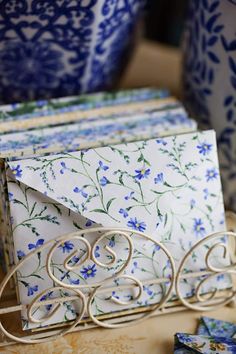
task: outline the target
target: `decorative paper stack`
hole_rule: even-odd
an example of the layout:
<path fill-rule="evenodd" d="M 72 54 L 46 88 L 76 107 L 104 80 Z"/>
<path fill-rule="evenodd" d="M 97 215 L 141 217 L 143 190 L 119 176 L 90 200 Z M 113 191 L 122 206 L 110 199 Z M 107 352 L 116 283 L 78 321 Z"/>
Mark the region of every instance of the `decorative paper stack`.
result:
<path fill-rule="evenodd" d="M 225 230 L 224 211 L 214 131 L 197 132 L 196 123 L 190 119 L 181 104 L 166 92 L 153 89 L 144 89 L 114 94 L 102 94 L 21 105 L 2 107 L 0 123 L 0 139 L 2 219 L 1 234 L 8 263 L 18 262 L 27 254 L 43 245 L 49 240 L 77 230 L 91 229 L 86 238 L 93 244 L 100 235 L 92 229 L 99 226 L 124 228 L 145 233 L 156 240 L 162 242 L 173 255 L 177 266 L 187 251 L 200 239 L 216 231 Z M 125 238 L 116 238 L 110 235 L 96 246 L 95 258 L 108 265 L 111 256 L 104 247 L 106 242 L 118 257 L 114 265 L 99 268 L 91 259 L 70 271 L 65 271 L 65 260 L 70 258 L 72 266 L 80 262 L 86 252 L 85 243 L 68 241 L 57 246 L 51 265 L 55 277 L 69 286 L 94 285 L 118 272 L 128 257 L 129 246 Z M 163 288 L 152 281 L 158 276 L 170 278 L 170 264 L 166 257 L 152 241 L 140 240 L 135 245 L 132 261 L 124 274 L 136 276 L 144 283 L 142 297 L 131 306 L 138 307 L 159 303 Z M 34 296 L 41 294 L 41 299 L 51 299 L 59 293 L 64 297 L 66 292 L 49 290 L 55 285 L 46 272 L 46 249 L 22 267 L 17 278 L 20 302 L 29 304 Z M 97 296 L 92 305 L 95 316 L 131 308 L 129 301 L 135 297 L 130 290 L 116 291 L 123 280 L 112 279 L 108 287 L 113 289 L 109 294 Z M 65 302 L 53 316 L 42 323 L 34 324 L 27 322 L 23 312 L 24 328 L 29 328 L 63 322 L 75 318 L 78 307 Z M 189 267 L 198 270 L 203 266 L 205 252 L 194 256 Z M 50 304 L 35 311 L 34 316 L 40 318 L 52 309 Z M 184 286 L 185 296 L 191 296 L 193 284 L 189 281 Z M 221 277 L 217 288 L 225 288 L 229 285 L 227 279 Z M 222 266 L 222 252 L 216 249 L 214 255 L 218 263 Z M 124 302 L 123 306 L 107 301 L 110 297 Z M 209 291 L 211 281 L 205 290 Z"/>

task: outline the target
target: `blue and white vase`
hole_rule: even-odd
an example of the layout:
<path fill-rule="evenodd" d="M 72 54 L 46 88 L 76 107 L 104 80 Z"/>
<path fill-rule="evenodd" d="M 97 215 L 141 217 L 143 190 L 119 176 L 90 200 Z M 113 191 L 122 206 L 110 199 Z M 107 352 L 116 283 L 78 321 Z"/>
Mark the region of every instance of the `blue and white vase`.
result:
<path fill-rule="evenodd" d="M 197 118 L 206 127 L 212 127 L 217 131 L 220 165 L 226 205 L 236 211 L 236 0 L 191 0 L 189 3 L 189 9 L 184 40 L 183 77 L 185 103 L 191 114 Z"/>
<path fill-rule="evenodd" d="M 127 60 L 127 54 L 131 44 L 135 28 L 146 0 L 0 0 L 0 102 L 5 103 L 63 96 L 108 89 L 112 87 L 120 75 L 121 70 Z"/>

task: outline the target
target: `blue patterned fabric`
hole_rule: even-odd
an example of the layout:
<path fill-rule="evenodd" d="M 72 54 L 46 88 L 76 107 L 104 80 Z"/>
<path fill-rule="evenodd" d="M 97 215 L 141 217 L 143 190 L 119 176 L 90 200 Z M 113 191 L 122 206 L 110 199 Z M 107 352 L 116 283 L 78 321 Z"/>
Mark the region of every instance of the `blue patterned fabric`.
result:
<path fill-rule="evenodd" d="M 219 152 L 220 165 L 226 206 L 236 211 L 236 20 L 236 0 L 194 0 L 189 2 L 189 11 L 186 26 L 184 45 L 184 91 L 185 101 L 192 116 L 199 118 L 203 125 L 215 129 L 217 133 Z"/>
<path fill-rule="evenodd" d="M 146 0 L 80 0 L 76 1 L 70 0 L 0 0 L 0 102 L 4 103 L 70 95 L 82 92 L 95 91 L 110 88 L 118 77 L 121 69 L 126 61 L 127 50 L 130 46 L 132 37 L 137 21 Z"/>
<path fill-rule="evenodd" d="M 197 334 L 202 335 L 208 335 L 222 337 L 228 337 L 230 338 L 234 336 L 236 332 L 236 325 L 233 323 L 225 321 L 215 319 L 207 317 L 203 317 L 200 319 L 200 323 L 197 332 Z"/>

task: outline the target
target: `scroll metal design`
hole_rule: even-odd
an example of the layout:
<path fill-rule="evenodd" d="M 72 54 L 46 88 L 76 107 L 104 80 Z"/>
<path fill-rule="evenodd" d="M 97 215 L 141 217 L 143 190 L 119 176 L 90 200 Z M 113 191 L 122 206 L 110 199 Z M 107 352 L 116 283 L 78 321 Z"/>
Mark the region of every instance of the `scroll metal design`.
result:
<path fill-rule="evenodd" d="M 235 248 L 231 246 L 236 244 L 236 233 L 231 231 L 212 234 L 196 243 L 184 256 L 177 271 L 175 269 L 175 263 L 172 256 L 165 246 L 144 233 L 127 229 L 107 228 L 100 227 L 68 234 L 47 242 L 27 255 L 9 271 L 0 286 L 0 303 L 4 291 L 9 281 L 27 261 L 42 251 L 48 249 L 45 266 L 49 277 L 54 282 L 54 287 L 45 290 L 38 294 L 29 305 L 19 305 L 0 309 L 0 315 L 5 313 L 26 310 L 27 316 L 30 323 L 38 325 L 42 325 L 57 313 L 64 302 L 76 303 L 79 307 L 76 318 L 65 327 L 55 330 L 46 329 L 39 335 L 32 334 L 19 337 L 9 332 L 0 321 L 0 332 L 12 341 L 24 343 L 39 343 L 54 339 L 67 333 L 79 329 L 81 324 L 91 322 L 95 325 L 107 328 L 114 328 L 126 326 L 139 322 L 146 318 L 165 311 L 167 307 L 174 311 L 178 308 L 173 301 L 172 295 L 187 308 L 200 311 L 211 310 L 229 303 L 235 298 L 236 291 L 232 279 L 231 286 L 226 292 L 216 288 L 212 289 L 207 293 L 203 290 L 216 276 L 228 276 L 231 280 L 236 274 L 236 265 Z M 150 241 L 161 250 L 170 263 L 171 277 L 161 277 L 157 275 L 156 279 L 148 280 L 148 284 L 158 284 L 162 290 L 161 297 L 157 303 L 148 306 L 141 311 L 132 310 L 134 304 L 142 297 L 147 281 L 139 279 L 132 274 L 127 274 L 127 269 L 130 265 L 134 257 L 135 243 L 141 238 Z M 63 265 L 67 272 L 78 270 L 87 260 L 91 260 L 102 270 L 116 265 L 118 258 L 117 252 L 105 242 L 113 235 L 126 240 L 127 246 L 127 256 L 123 263 L 102 280 L 88 284 L 67 284 L 56 276 L 53 270 L 53 257 L 57 249 L 67 241 L 76 241 L 83 244 L 86 251 L 75 265 L 71 260 L 77 255 L 78 249 L 73 250 L 65 259 Z M 119 316 L 119 310 L 109 316 L 96 316 L 93 311 L 93 303 L 96 296 L 112 294 L 104 299 L 121 308 L 127 306 L 134 315 L 125 317 Z M 186 272 L 186 264 L 192 259 L 192 255 L 197 252 L 204 254 L 203 258 L 205 265 L 204 269 L 195 270 Z M 121 290 L 128 287 L 135 290 L 135 295 L 128 300 L 124 300 L 114 295 L 112 289 Z M 191 297 L 186 297 L 181 293 L 182 284 L 190 279 L 194 279 L 194 291 Z M 97 259 L 96 254 L 97 245 L 103 245 L 103 250 L 109 255 L 107 262 Z M 225 266 L 220 266 L 213 262 L 215 251 L 220 249 L 223 257 L 220 261 L 225 260 Z M 46 315 L 39 318 L 34 314 L 36 309 L 49 305 L 50 309 Z M 228 217 L 228 230 L 235 230 L 236 220 L 233 214 Z M 45 296 L 50 290 L 58 294 L 64 294 L 50 299 Z M 88 236 L 92 233 L 96 234 L 96 239 L 91 242 Z M 121 284 L 114 287 L 114 281 L 122 280 Z"/>
<path fill-rule="evenodd" d="M 107 328 L 115 328 L 123 326 L 129 326 L 133 321 L 113 323 L 108 319 L 101 319 L 93 313 L 92 304 L 97 295 L 113 289 L 109 286 L 113 280 L 121 280 L 131 282 L 128 286 L 137 291 L 137 294 L 127 301 L 124 301 L 113 295 L 108 297 L 109 301 L 119 306 L 130 306 L 141 298 L 145 284 L 133 275 L 126 274 L 127 267 L 129 266 L 133 256 L 135 239 L 140 238 L 150 241 L 163 252 L 170 265 L 171 273 L 170 278 L 159 278 L 147 281 L 149 283 L 160 284 L 162 290 L 161 299 L 155 304 L 150 306 L 148 312 L 140 313 L 133 322 L 137 323 L 150 316 L 157 311 L 165 306 L 171 295 L 174 286 L 175 272 L 175 266 L 174 261 L 170 253 L 163 245 L 144 233 L 127 229 L 107 228 L 100 227 L 87 230 L 83 230 L 72 233 L 47 242 L 27 255 L 9 271 L 0 286 L 0 303 L 4 291 L 11 277 L 17 274 L 18 270 L 32 257 L 48 248 L 46 263 L 46 268 L 48 275 L 56 286 L 39 293 L 29 305 L 22 305 L 16 306 L 12 311 L 9 307 L 9 312 L 19 311 L 26 309 L 29 322 L 42 325 L 54 315 L 60 308 L 63 302 L 73 301 L 79 303 L 80 309 L 75 320 L 66 327 L 52 335 L 45 330 L 44 335 L 39 338 L 18 337 L 8 331 L 0 320 L 0 330 L 5 336 L 14 341 L 24 343 L 36 343 L 43 342 L 57 338 L 75 329 L 81 322 L 86 317 L 88 321 L 93 321 L 94 324 Z M 90 284 L 68 284 L 57 278 L 54 273 L 52 267 L 52 261 L 54 253 L 59 246 L 68 241 L 78 241 L 83 243 L 86 249 L 84 256 L 78 263 L 71 265 L 71 260 L 75 257 L 78 250 L 73 251 L 64 261 L 64 266 L 67 271 L 75 270 L 82 266 L 86 260 L 92 260 L 98 267 L 105 268 L 112 266 L 116 263 L 118 256 L 114 250 L 106 244 L 103 249 L 110 255 L 108 263 L 100 261 L 96 258 L 95 252 L 97 245 L 112 235 L 122 237 L 127 241 L 128 247 L 127 246 L 128 254 L 123 265 L 109 277 L 107 277 L 101 281 Z M 47 315 L 40 318 L 34 316 L 36 309 L 50 304 L 50 310 Z M 49 291 L 58 292 L 62 291 L 67 293 L 65 297 L 56 297 L 42 300 L 42 297 L 46 295 Z M 90 243 L 86 237 L 90 232 L 101 234 L 94 242 Z M 4 309 L 0 310 L 0 314 L 8 311 Z M 116 287 L 122 290 L 122 285 Z"/>
<path fill-rule="evenodd" d="M 226 232 L 220 232 L 212 234 L 196 243 L 184 257 L 182 260 L 177 272 L 175 283 L 175 287 L 178 298 L 186 308 L 199 311 L 210 311 L 223 306 L 231 302 L 235 298 L 236 290 L 233 277 L 236 277 L 236 264 L 232 259 L 232 250 L 230 246 L 232 239 L 236 240 L 236 233 L 230 231 Z M 185 272 L 186 265 L 194 253 L 200 252 L 203 248 L 207 248 L 205 256 L 205 268 L 198 272 Z M 229 284 L 231 285 L 227 292 L 222 296 L 222 289 L 216 286 L 206 294 L 203 289 L 209 282 L 221 276 L 225 277 L 225 276 L 229 277 Z M 184 297 L 181 291 L 181 285 L 188 279 L 194 279 L 195 285 L 194 283 L 195 289 L 194 293 L 195 299 Z M 213 264 L 213 256 L 216 249 L 222 249 L 222 259 L 227 260 L 224 266 L 218 266 Z"/>

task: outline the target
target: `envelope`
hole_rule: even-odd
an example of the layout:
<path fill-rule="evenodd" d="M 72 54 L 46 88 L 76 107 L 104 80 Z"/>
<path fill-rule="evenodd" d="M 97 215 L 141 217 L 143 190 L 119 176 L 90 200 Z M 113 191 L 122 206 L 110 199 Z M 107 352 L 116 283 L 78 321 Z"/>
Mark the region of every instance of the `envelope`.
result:
<path fill-rule="evenodd" d="M 195 131 L 197 126 L 195 121 L 189 119 L 187 114 L 183 107 L 176 107 L 176 102 L 174 107 L 162 107 L 158 104 L 156 109 L 151 112 L 145 111 L 139 114 L 135 112 L 120 116 L 114 117 L 114 115 L 98 120 L 92 121 L 88 118 L 83 122 L 76 122 L 69 124 L 49 127 L 45 127 L 23 132 L 7 133 L 0 135 L 0 157 L 8 157 L 17 155 L 26 156 L 50 152 L 73 151 L 79 148 L 82 149 L 117 143 L 123 141 L 131 141 L 173 134 L 177 132 L 182 132 Z"/>
<path fill-rule="evenodd" d="M 179 103 L 164 90 L 148 89 L 141 89 L 122 92 L 118 92 L 113 94 L 105 93 L 67 98 L 61 98 L 48 101 L 40 101 L 3 106 L 0 107 L 0 133 L 4 133 L 16 131 L 20 131 L 56 125 L 64 125 L 75 121 L 92 120 L 100 120 L 107 116 L 111 116 L 114 118 L 118 115 L 123 115 L 130 112 L 131 114 L 141 112 L 148 107 L 149 111 L 158 106 L 179 105 Z"/>
<path fill-rule="evenodd" d="M 14 252 L 15 262 L 17 262 L 30 252 L 37 249 L 51 239 L 78 230 L 92 230 L 86 237 L 91 243 L 98 239 L 99 234 L 93 231 L 93 227 L 123 228 L 146 233 L 156 240 L 162 242 L 174 256 L 177 267 L 185 254 L 197 241 L 211 233 L 225 230 L 224 211 L 214 131 L 207 131 L 182 134 L 76 151 L 29 158 L 5 159 L 2 165 L 2 175 L 5 175 L 5 205 L 9 206 L 5 224 L 10 252 Z M 121 281 L 114 279 L 110 283 L 111 295 L 100 296 L 92 303 L 95 315 L 108 314 L 126 309 L 151 305 L 161 300 L 161 287 L 153 281 L 158 276 L 169 278 L 171 274 L 170 262 L 151 241 L 139 240 L 135 245 L 131 264 L 126 269 L 125 274 L 134 276 L 144 283 L 142 297 L 130 305 L 129 300 L 135 297 L 128 290 L 120 291 Z M 69 273 L 64 270 L 64 260 L 79 248 L 83 255 L 86 250 L 85 245 L 78 245 L 69 240 L 56 249 L 52 265 L 55 276 L 66 284 L 80 284 L 92 285 L 114 274 L 127 257 L 128 248 L 126 239 L 109 237 L 105 240 L 118 256 L 116 266 L 101 269 L 90 260 L 86 261 L 81 268 Z M 55 285 L 45 270 L 46 252 L 36 253 L 36 257 L 23 267 L 17 277 L 20 301 L 24 304 L 29 304 L 36 295 L 44 293 L 43 297 L 50 298 L 54 295 L 48 290 Z M 68 321 L 76 317 L 76 308 L 67 304 L 41 325 L 29 323 L 23 312 L 24 329 Z M 205 248 L 191 263 L 191 272 L 205 267 L 204 258 L 207 251 Z M 102 244 L 97 247 L 95 257 L 102 259 L 109 259 Z M 229 287 L 227 279 L 214 279 L 219 289 Z M 114 303 L 109 303 L 109 296 L 122 300 L 125 304 L 117 309 Z M 191 295 L 193 283 L 189 282 L 183 291 L 186 297 Z M 224 267 L 226 260 L 222 258 L 222 252 L 215 250 L 215 256 Z M 35 315 L 41 315 L 41 309 Z"/>
<path fill-rule="evenodd" d="M 236 352 L 236 340 L 231 338 L 225 337 L 210 336 L 192 335 L 180 333 L 175 335 L 175 346 L 174 353 L 177 354 L 198 353 L 207 354 L 232 354 Z"/>
<path fill-rule="evenodd" d="M 196 123 L 188 118 L 186 111 L 174 98 L 168 98 L 169 94 L 166 90 L 148 89 L 139 89 L 137 90 L 122 91 L 115 93 L 103 93 L 42 101 L 14 104 L 0 107 L 0 165 L 4 164 L 1 158 L 25 156 L 29 157 L 41 154 L 64 151 L 72 151 L 78 149 L 94 147 L 110 143 L 115 143 L 123 141 L 131 141 L 156 137 L 160 135 L 173 133 L 177 131 L 191 131 L 196 130 Z M 5 173 L 1 172 L 0 177 L 0 193 L 1 197 L 0 210 L 0 248 L 4 250 L 7 265 L 14 263 L 10 251 L 11 246 L 7 234 L 11 232 L 6 224 L 7 202 L 5 187 Z M 4 171 L 5 167 L 1 166 L 0 170 Z"/>
<path fill-rule="evenodd" d="M 230 338 L 234 336 L 236 332 L 236 325 L 233 323 L 216 319 L 207 317 L 201 317 L 200 322 L 200 323 L 197 330 L 197 334 L 202 335 L 210 336 L 225 337 Z"/>
<path fill-rule="evenodd" d="M 165 89 L 147 88 L 141 88 L 139 89 L 126 90 L 109 93 L 110 92 L 105 92 L 60 98 L 46 100 L 42 100 L 22 103 L 16 103 L 3 106 L 0 107 L 0 122 L 8 122 L 20 120 L 26 120 L 38 117 L 42 117 L 52 115 L 57 115 L 63 113 L 75 111 L 84 111 L 102 107 L 123 105 L 138 102 L 144 102 L 156 99 L 164 99 L 170 96 L 169 92 Z"/>

